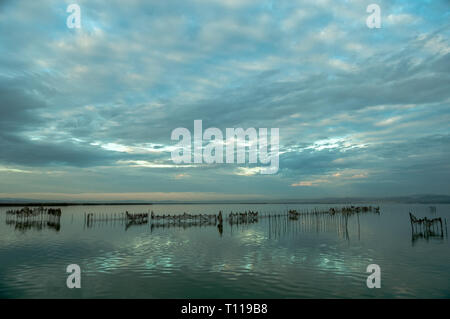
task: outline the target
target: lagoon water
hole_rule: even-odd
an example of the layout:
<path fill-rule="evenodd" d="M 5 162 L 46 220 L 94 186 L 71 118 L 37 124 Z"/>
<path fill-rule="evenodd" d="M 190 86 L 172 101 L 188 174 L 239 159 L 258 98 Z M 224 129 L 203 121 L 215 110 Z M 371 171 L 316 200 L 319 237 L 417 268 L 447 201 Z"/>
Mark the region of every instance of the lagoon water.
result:
<path fill-rule="evenodd" d="M 381 204 L 380 215 L 373 212 L 354 214 L 345 221 L 340 217 L 290 220 L 286 217 L 260 218 L 255 223 L 234 225 L 224 222 L 222 234 L 215 225 L 180 227 L 163 227 L 150 221 L 142 225 L 128 225 L 122 221 L 95 222 L 89 225 L 85 223 L 85 212 L 108 214 L 112 216 L 128 211 L 133 213 L 153 211 L 158 214 L 191 213 L 210 213 L 253 210 L 263 214 L 269 213 L 286 214 L 287 208 L 302 211 L 313 208 L 326 209 L 340 205 L 204 205 L 97 206 L 63 206 L 60 226 L 39 228 L 8 220 L 5 207 L 0 208 L 0 298 L 450 298 L 450 246 L 444 225 L 443 237 L 439 234 L 425 238 L 412 232 L 408 212 L 412 212 L 418 217 L 441 217 L 450 221 L 450 205 L 436 205 L 436 213 L 431 212 L 428 205 L 404 204 Z M 366 284 L 368 264 L 378 264 L 381 268 L 381 289 L 369 289 Z M 81 289 L 68 289 L 66 267 L 70 264 L 78 264 L 81 268 Z"/>

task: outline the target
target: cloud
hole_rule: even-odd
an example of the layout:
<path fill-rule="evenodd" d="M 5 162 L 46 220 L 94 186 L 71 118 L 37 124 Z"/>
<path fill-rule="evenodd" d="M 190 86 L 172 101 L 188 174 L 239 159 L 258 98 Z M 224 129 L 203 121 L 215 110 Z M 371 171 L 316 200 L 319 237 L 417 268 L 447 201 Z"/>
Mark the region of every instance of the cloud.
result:
<path fill-rule="evenodd" d="M 196 167 L 197 165 L 184 164 L 176 165 L 177 164 L 158 163 L 141 160 L 120 160 L 116 162 L 118 163 L 117 164 L 129 165 L 131 167 L 152 168 L 181 168 L 192 167 Z M 185 175 L 180 175 L 183 176 Z"/>
<path fill-rule="evenodd" d="M 36 3 L 22 0 L 2 2 L 0 9 L 0 150 L 0 192 L 10 191 L 35 192 L 45 188 L 50 194 L 56 190 L 81 191 L 85 188 L 107 193 L 169 190 L 224 193 L 241 193 L 299 197 L 351 191 L 357 194 L 382 194 L 399 191 L 430 192 L 448 189 L 449 102 L 450 50 L 449 44 L 448 5 L 444 0 L 427 4 L 381 1 L 383 27 L 374 31 L 366 27 L 366 3 L 329 1 L 173 1 L 169 3 L 132 0 L 125 6 L 119 1 L 80 2 L 82 10 L 82 30 L 68 30 L 66 24 L 65 2 L 47 0 Z M 276 176 L 260 176 L 257 167 L 237 165 L 175 165 L 169 157 L 175 143 L 169 139 L 171 131 L 178 127 L 192 128 L 195 119 L 202 119 L 204 127 L 231 128 L 280 128 L 280 170 Z M 63 172 L 55 175 L 32 173 L 49 171 Z"/>
<path fill-rule="evenodd" d="M 322 184 L 332 183 L 340 185 L 342 183 L 351 180 L 355 180 L 368 178 L 369 175 L 367 171 L 362 170 L 348 169 L 342 169 L 344 170 L 339 170 L 334 173 L 322 176 L 318 176 L 315 178 L 310 180 L 300 181 L 296 183 L 291 184 L 292 187 L 309 187 L 318 186 Z"/>

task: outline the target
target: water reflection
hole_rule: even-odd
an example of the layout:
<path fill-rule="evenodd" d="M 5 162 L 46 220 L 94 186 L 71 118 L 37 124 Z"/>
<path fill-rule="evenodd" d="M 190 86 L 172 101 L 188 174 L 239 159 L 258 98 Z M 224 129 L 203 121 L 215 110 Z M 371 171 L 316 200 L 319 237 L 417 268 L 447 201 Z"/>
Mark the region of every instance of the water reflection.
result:
<path fill-rule="evenodd" d="M 318 233 L 336 233 L 339 237 L 349 241 L 350 239 L 349 224 L 354 225 L 355 223 L 358 240 L 361 238 L 361 234 L 360 215 L 363 215 L 367 213 L 372 213 L 376 215 L 380 214 L 379 210 L 374 210 L 347 212 L 343 210 L 330 209 L 329 211 L 297 212 L 291 211 L 286 215 L 269 215 L 268 221 L 269 227 L 269 238 L 279 238 L 284 236 L 287 234 L 293 234 L 313 232 Z"/>
<path fill-rule="evenodd" d="M 424 240 L 428 242 L 430 240 L 443 240 L 447 237 L 442 233 L 438 233 L 431 231 L 422 231 L 418 232 L 413 232 L 412 235 L 412 244 L 414 245 L 417 241 Z"/>
<path fill-rule="evenodd" d="M 53 230 L 59 232 L 61 229 L 61 225 L 59 220 L 57 221 L 48 221 L 26 220 L 25 221 L 19 220 L 15 220 L 7 219 L 6 221 L 6 225 L 13 227 L 15 228 L 13 229 L 23 232 L 25 232 L 29 230 L 34 230 L 41 231 L 45 229 L 48 229 Z"/>
<path fill-rule="evenodd" d="M 126 222 L 125 229 L 126 230 L 127 230 L 131 227 L 136 226 L 143 226 L 148 224 L 148 220 L 129 220 Z"/>
<path fill-rule="evenodd" d="M 414 234 L 414 241 L 424 243 L 411 246 L 411 231 L 408 212 L 412 211 L 419 217 L 435 218 L 441 216 L 444 227 L 450 212 L 450 205 L 437 205 L 438 215 L 432 217 L 428 205 L 383 205 L 380 213 L 363 211 L 346 214 L 327 205 L 284 205 L 216 204 L 210 205 L 97 206 L 78 206 L 64 207 L 60 218 L 61 232 L 50 231 L 46 223 L 48 216 L 5 215 L 7 208 L 0 210 L 0 274 L 0 297 L 89 298 L 95 297 L 122 298 L 130 297 L 141 298 L 268 298 L 411 297 L 449 297 L 448 278 L 449 241 L 440 238 L 440 232 Z M 82 294 L 76 295 L 64 285 L 66 278 L 65 267 L 74 262 L 80 265 L 86 277 Z M 379 264 L 384 270 L 384 288 L 374 291 L 366 288 L 366 266 L 373 263 Z M 222 223 L 215 219 L 184 220 L 175 216 L 187 214 L 217 214 L 220 210 L 224 211 Z M 132 214 L 145 214 L 148 210 L 148 220 L 141 218 L 130 220 L 125 214 L 126 209 Z M 169 217 L 151 220 L 150 210 Z M 87 222 L 88 210 L 96 215 Z M 296 209 L 298 214 L 290 216 L 288 209 Z M 15 230 L 18 222 L 17 230 L 29 231 L 26 235 Z M 45 230 L 38 233 L 27 229 L 39 229 Z M 240 213 L 229 218 L 231 211 Z M 253 209 L 259 215 L 248 214 Z"/>

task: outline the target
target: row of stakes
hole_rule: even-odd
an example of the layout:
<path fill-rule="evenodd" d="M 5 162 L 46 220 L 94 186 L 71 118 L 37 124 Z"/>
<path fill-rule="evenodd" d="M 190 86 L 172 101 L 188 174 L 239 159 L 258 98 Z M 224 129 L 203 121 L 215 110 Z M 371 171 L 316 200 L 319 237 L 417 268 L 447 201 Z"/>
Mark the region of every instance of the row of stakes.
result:
<path fill-rule="evenodd" d="M 333 215 L 337 213 L 347 214 L 353 212 L 367 212 L 372 211 L 372 207 L 358 207 L 354 208 L 353 206 L 339 209 L 332 208 L 328 210 L 315 210 L 300 212 L 294 210 L 290 210 L 286 213 L 273 213 L 261 214 L 257 211 L 231 212 L 225 217 L 221 210 L 218 214 L 192 214 L 188 213 L 178 214 L 156 214 L 152 211 L 149 213 L 130 213 L 127 211 L 124 213 L 113 213 L 115 214 L 101 213 L 97 214 L 91 213 L 85 213 L 85 222 L 88 224 L 94 222 L 105 222 L 118 220 L 143 223 L 150 221 L 155 222 L 159 221 L 172 223 L 186 221 L 205 222 L 223 224 L 224 219 L 232 223 L 256 222 L 258 218 L 285 217 L 294 218 L 301 215 L 317 215 L 328 214 Z M 375 212 L 379 212 L 379 208 L 374 208 Z"/>

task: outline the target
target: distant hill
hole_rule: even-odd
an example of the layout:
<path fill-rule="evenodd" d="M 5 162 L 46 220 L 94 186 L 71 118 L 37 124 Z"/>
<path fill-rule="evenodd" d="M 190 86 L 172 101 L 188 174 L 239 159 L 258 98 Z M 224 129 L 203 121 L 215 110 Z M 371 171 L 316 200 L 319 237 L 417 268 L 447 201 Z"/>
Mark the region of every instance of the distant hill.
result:
<path fill-rule="evenodd" d="M 341 198 L 335 197 L 316 199 L 304 199 L 296 200 L 294 199 L 281 201 L 284 203 L 297 203 L 312 204 L 316 203 L 331 204 L 361 203 L 372 203 L 376 202 L 385 203 L 412 203 L 435 204 L 450 204 L 450 195 L 412 195 L 408 196 L 382 197 L 351 197 Z"/>
<path fill-rule="evenodd" d="M 0 198 L 0 206 L 26 206 L 24 205 L 35 206 L 39 205 L 48 206 L 64 206 L 87 205 L 141 205 L 164 204 L 252 204 L 338 204 L 376 203 L 408 203 L 431 204 L 450 204 L 450 195 L 417 194 L 419 195 L 388 197 L 334 197 L 310 199 L 284 199 L 261 201 L 256 200 L 220 201 L 194 201 L 190 202 L 174 201 L 155 201 L 151 202 L 139 201 L 120 201 L 106 202 L 98 201 L 84 202 L 80 201 L 74 202 L 67 202 L 54 200 L 52 201 L 47 200 L 42 202 L 35 199 L 17 198 Z"/>

